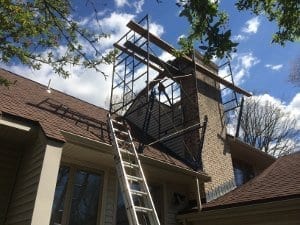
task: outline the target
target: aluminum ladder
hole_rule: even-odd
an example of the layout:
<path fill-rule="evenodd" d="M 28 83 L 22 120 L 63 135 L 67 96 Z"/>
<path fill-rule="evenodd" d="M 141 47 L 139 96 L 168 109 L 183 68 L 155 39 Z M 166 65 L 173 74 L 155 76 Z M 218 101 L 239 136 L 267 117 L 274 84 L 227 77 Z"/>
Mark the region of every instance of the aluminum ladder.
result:
<path fill-rule="evenodd" d="M 144 175 L 139 157 L 136 150 L 132 137 L 125 121 L 119 119 L 117 120 L 108 115 L 108 121 L 112 143 L 114 150 L 115 160 L 118 178 L 124 201 L 128 218 L 130 225 L 160 225 L 159 219 Z"/>

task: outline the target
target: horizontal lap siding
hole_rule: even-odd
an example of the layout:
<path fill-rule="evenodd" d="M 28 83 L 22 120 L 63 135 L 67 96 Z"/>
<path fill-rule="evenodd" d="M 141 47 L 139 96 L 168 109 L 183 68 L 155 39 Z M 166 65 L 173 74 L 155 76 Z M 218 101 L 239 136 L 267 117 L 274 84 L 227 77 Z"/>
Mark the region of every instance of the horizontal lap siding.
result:
<path fill-rule="evenodd" d="M 18 164 L 20 158 L 21 152 L 19 149 L 17 150 L 9 146 L 5 146 L 1 140 L 0 147 L 0 225 L 4 223 L 5 216 L 7 207 L 9 202 L 11 191 L 15 180 Z"/>
<path fill-rule="evenodd" d="M 175 183 L 169 184 L 167 184 L 165 193 L 166 197 L 166 209 L 165 207 L 166 213 L 166 217 L 165 215 L 166 221 L 165 225 L 175 225 L 179 224 L 176 218 L 179 212 L 187 208 L 189 203 L 188 200 L 188 191 L 189 187 L 186 186 L 181 184 Z M 178 194 L 182 196 L 185 196 L 181 199 L 176 199 L 176 194 Z"/>
<path fill-rule="evenodd" d="M 26 225 L 31 223 L 31 220 L 37 191 L 43 160 L 46 143 L 44 137 L 40 134 L 34 144 L 25 151 L 22 158 L 19 172 L 17 176 L 16 184 L 14 189 L 11 202 L 8 210 L 7 219 L 4 225 L 16 225 L 21 224 Z"/>
<path fill-rule="evenodd" d="M 182 129 L 182 124 L 180 110 L 174 110 L 174 122 L 170 114 L 164 114 L 170 111 L 169 106 L 164 105 L 161 103 L 155 101 L 153 107 L 151 111 L 151 115 L 149 123 L 148 132 L 149 136 L 150 136 L 156 140 L 164 137 L 178 131 Z M 128 113 L 127 119 L 142 130 L 144 123 L 147 107 L 147 105 L 137 110 L 136 109 L 141 106 L 138 105 L 141 104 L 146 100 L 142 98 L 141 101 L 136 101 L 131 107 Z M 184 151 L 183 140 L 182 136 L 180 136 L 168 141 L 163 142 L 166 147 L 180 156 L 184 158 Z M 161 104 L 161 111 L 160 126 L 161 134 L 159 134 L 159 105 Z M 169 132 L 163 132 L 167 130 Z"/>

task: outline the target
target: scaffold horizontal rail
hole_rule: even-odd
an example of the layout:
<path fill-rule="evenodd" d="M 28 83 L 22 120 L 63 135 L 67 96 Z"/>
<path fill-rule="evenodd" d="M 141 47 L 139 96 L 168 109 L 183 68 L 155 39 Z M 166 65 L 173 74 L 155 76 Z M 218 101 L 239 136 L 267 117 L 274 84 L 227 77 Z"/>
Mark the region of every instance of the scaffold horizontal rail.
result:
<path fill-rule="evenodd" d="M 248 97 L 252 96 L 252 94 L 242 89 L 230 82 L 220 77 L 214 72 L 203 66 L 197 63 L 195 63 L 196 67 L 196 69 L 202 72 L 217 82 L 226 86 L 239 93 L 244 95 Z M 160 38 L 149 32 L 149 40 L 156 45 L 170 54 L 174 56 L 175 56 L 176 49 L 172 46 L 166 42 L 160 39 Z M 133 21 L 130 21 L 127 25 L 130 29 L 145 37 L 146 38 L 148 34 L 148 31 L 138 24 Z M 185 61 L 189 63 L 193 63 L 193 60 L 189 57 L 185 55 L 181 56 Z"/>
<path fill-rule="evenodd" d="M 130 51 L 124 47 L 116 43 L 115 42 L 114 47 L 129 55 L 133 56 L 138 60 L 142 62 L 146 65 L 147 65 L 147 63 L 146 59 L 143 58 L 135 54 L 131 51 Z M 163 71 L 163 70 L 158 67 L 150 62 L 149 63 L 149 67 L 150 67 L 160 73 Z"/>

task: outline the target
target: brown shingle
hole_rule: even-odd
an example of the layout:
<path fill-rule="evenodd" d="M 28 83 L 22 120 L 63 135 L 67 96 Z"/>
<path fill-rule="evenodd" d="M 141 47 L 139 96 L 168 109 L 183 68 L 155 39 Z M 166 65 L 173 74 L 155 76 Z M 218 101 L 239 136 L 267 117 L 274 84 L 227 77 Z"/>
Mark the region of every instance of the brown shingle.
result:
<path fill-rule="evenodd" d="M 65 141 L 63 135 L 61 134 L 61 130 L 75 134 L 98 141 L 109 143 L 106 121 L 108 111 L 104 109 L 88 103 L 58 91 L 52 89 L 51 95 L 46 91 L 47 87 L 38 83 L 25 78 L 0 68 L 0 76 L 16 83 L 8 88 L 0 85 L 0 112 L 5 113 L 38 122 L 41 126 L 47 137 L 55 139 L 59 141 Z M 147 147 L 144 152 L 145 156 L 170 164 L 187 169 L 191 169 L 187 165 L 171 156 L 152 147 Z"/>
<path fill-rule="evenodd" d="M 278 159 L 269 167 L 263 172 L 259 175 L 245 184 L 232 191 L 217 199 L 205 204 L 204 208 L 207 210 L 214 208 L 218 208 L 229 207 L 238 205 L 251 204 L 261 202 L 265 202 L 288 198 L 298 196 L 296 197 L 300 197 L 300 152 L 285 156 Z"/>

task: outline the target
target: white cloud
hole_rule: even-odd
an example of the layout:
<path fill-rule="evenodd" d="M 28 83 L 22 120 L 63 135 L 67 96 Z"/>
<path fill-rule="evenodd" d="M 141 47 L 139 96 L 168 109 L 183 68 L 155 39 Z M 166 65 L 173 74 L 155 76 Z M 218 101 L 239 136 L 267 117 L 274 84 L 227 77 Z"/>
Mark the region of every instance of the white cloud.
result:
<path fill-rule="evenodd" d="M 300 129 L 300 92 L 296 94 L 292 100 L 287 106 L 287 108 L 291 113 L 297 120 L 298 123 L 297 124 L 298 129 Z"/>
<path fill-rule="evenodd" d="M 135 1 L 133 4 L 134 8 L 135 6 L 136 12 L 137 14 L 142 12 L 143 11 L 142 8 L 144 4 L 144 0 L 137 0 L 139 1 Z"/>
<path fill-rule="evenodd" d="M 242 29 L 243 32 L 246 33 L 257 33 L 258 29 L 260 25 L 260 20 L 258 16 L 257 16 L 253 18 L 247 21 L 246 21 L 245 25 Z"/>
<path fill-rule="evenodd" d="M 64 79 L 53 73 L 52 68 L 47 65 L 43 65 L 40 70 L 32 70 L 27 67 L 23 65 L 16 65 L 12 66 L 1 65 L 1 66 L 11 71 L 33 80 L 47 86 L 50 78 L 51 80 L 50 87 L 68 94 L 72 96 L 77 97 L 83 100 L 99 106 L 104 107 L 105 99 L 109 96 L 110 92 L 111 81 L 111 77 L 105 80 L 104 76 L 99 73 L 97 73 L 93 70 L 88 69 L 84 69 L 80 67 L 73 67 L 68 70 L 72 74 L 68 79 Z M 102 70 L 108 74 L 112 74 L 112 67 L 107 65 L 102 65 Z"/>
<path fill-rule="evenodd" d="M 272 96 L 268 94 L 263 94 L 255 96 L 252 96 L 251 99 L 256 99 L 263 105 L 267 103 L 275 106 L 279 108 L 283 112 L 287 115 L 288 115 L 290 119 L 295 119 L 296 122 L 295 129 L 300 130 L 300 92 L 298 92 L 289 103 L 284 102 L 279 99 Z M 300 146 L 298 141 L 297 143 L 296 140 L 292 139 L 287 139 L 281 143 L 291 146 L 295 147 L 295 151 L 300 150 Z M 236 119 L 232 121 L 230 122 L 232 123 L 227 124 L 227 133 L 234 135 L 236 129 L 237 121 Z M 299 141 L 299 137 L 295 137 Z M 286 118 L 285 116 L 284 119 Z"/>
<path fill-rule="evenodd" d="M 238 42 L 247 40 L 249 38 L 249 34 L 253 34 L 257 33 L 258 29 L 260 25 L 260 20 L 258 16 L 254 17 L 245 22 L 245 23 L 241 30 L 242 30 L 242 34 L 240 34 L 232 36 L 232 40 Z"/>
<path fill-rule="evenodd" d="M 149 31 L 157 36 L 161 36 L 164 32 L 164 27 L 162 25 L 155 23 L 150 23 L 149 26 Z"/>
<path fill-rule="evenodd" d="M 163 51 L 161 55 L 159 57 L 160 59 L 166 62 L 170 60 L 174 60 L 176 58 L 174 56 L 165 51 Z"/>
<path fill-rule="evenodd" d="M 247 52 L 249 53 L 234 54 L 231 61 L 232 72 L 235 84 L 238 85 L 244 82 L 246 77 L 250 75 L 250 69 L 261 61 L 258 58 L 254 56 L 252 52 Z M 228 81 L 232 81 L 231 80 L 230 76 L 226 76 L 230 73 L 228 65 L 223 67 L 223 68 L 219 70 L 219 76 L 222 77 L 226 77 L 225 80 L 226 78 Z"/>
<path fill-rule="evenodd" d="M 273 105 L 277 105 L 276 106 L 281 108 L 282 110 L 285 106 L 285 103 L 283 102 L 279 99 L 272 96 L 268 94 L 262 94 L 260 95 L 253 96 L 250 98 L 255 99 L 256 99 L 260 100 L 261 104 L 270 103 Z"/>
<path fill-rule="evenodd" d="M 266 68 L 270 68 L 271 70 L 278 71 L 282 69 L 283 65 L 284 64 L 279 64 L 275 65 L 271 64 L 266 64 L 265 66 Z"/>
<path fill-rule="evenodd" d="M 138 14 L 142 12 L 144 10 L 142 9 L 145 1 L 143 0 L 137 0 L 133 2 L 132 1 L 130 2 L 127 0 L 114 0 L 115 4 L 117 8 L 121 8 L 125 6 L 127 6 L 135 8 L 135 13 Z"/>
<path fill-rule="evenodd" d="M 101 65 L 100 68 L 104 73 L 110 76 L 105 80 L 103 75 L 92 70 L 83 68 L 78 66 L 68 66 L 66 69 L 72 74 L 68 79 L 64 79 L 55 74 L 49 65 L 43 65 L 40 70 L 35 71 L 23 65 L 12 65 L 8 66 L 0 63 L 0 66 L 21 75 L 38 82 L 47 85 L 51 78 L 51 87 L 96 105 L 104 107 L 105 103 L 110 94 L 111 84 L 112 65 Z M 96 33 L 98 28 L 101 31 L 110 33 L 110 38 L 101 40 L 98 47 L 101 52 L 105 52 L 112 48 L 112 44 L 119 40 L 128 30 L 126 24 L 131 20 L 135 18 L 135 15 L 131 14 L 112 12 L 114 13 L 109 14 L 104 18 L 97 21 L 91 17 L 82 19 L 82 23 L 83 23 L 95 29 Z M 164 27 L 156 23 L 150 23 L 150 31 L 159 36 L 164 32 Z M 55 52 L 55 54 L 62 54 L 64 47 L 60 46 Z M 88 50 L 89 46 L 83 41 L 83 49 Z"/>
<path fill-rule="evenodd" d="M 297 123 L 296 125 L 297 129 L 300 129 L 300 92 L 298 93 L 297 93 L 289 103 L 284 102 L 279 99 L 272 96 L 268 94 L 264 94 L 256 96 L 251 97 L 253 98 L 257 98 L 263 103 L 269 102 L 270 103 L 278 107 L 285 112 L 291 114 L 289 115 L 296 119 Z"/>
<path fill-rule="evenodd" d="M 124 7 L 125 5 L 129 5 L 128 1 L 126 0 L 115 0 L 115 5 L 118 7 Z"/>
<path fill-rule="evenodd" d="M 247 37 L 243 35 L 239 34 L 238 35 L 234 35 L 232 38 L 233 41 L 242 41 L 247 39 Z"/>
<path fill-rule="evenodd" d="M 119 13 L 113 12 L 108 16 L 98 21 L 94 20 L 90 22 L 95 28 L 99 24 L 102 31 L 110 34 L 110 37 L 101 41 L 101 50 L 104 50 L 112 47 L 113 43 L 117 42 L 128 30 L 126 26 L 127 23 L 131 20 L 135 18 L 135 15 L 131 14 L 123 13 Z"/>
<path fill-rule="evenodd" d="M 98 21 L 94 20 L 89 23 L 94 27 L 99 27 L 99 29 L 105 33 L 111 34 L 110 35 L 110 37 L 101 41 L 101 45 L 100 46 L 101 50 L 104 50 L 108 48 L 111 48 L 113 44 L 119 40 L 123 35 L 129 31 L 129 30 L 126 25 L 129 21 L 134 19 L 136 15 L 124 13 L 118 13 L 114 12 L 112 13 L 106 17 Z M 164 29 L 162 25 L 159 24 L 154 22 L 150 22 L 149 27 L 150 32 L 158 36 L 160 36 L 164 33 Z"/>
<path fill-rule="evenodd" d="M 237 56 L 237 63 L 238 64 L 234 65 L 233 70 L 234 78 L 237 84 L 243 83 L 246 76 L 249 76 L 250 69 L 254 66 L 260 62 L 260 60 L 253 55 L 251 51 L 250 53 L 242 54 Z"/>

